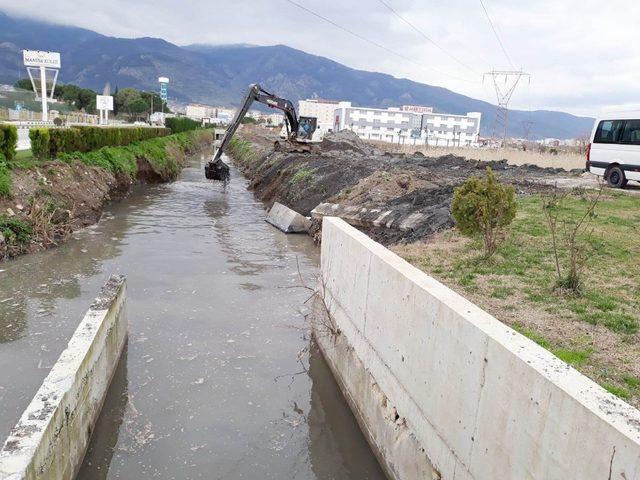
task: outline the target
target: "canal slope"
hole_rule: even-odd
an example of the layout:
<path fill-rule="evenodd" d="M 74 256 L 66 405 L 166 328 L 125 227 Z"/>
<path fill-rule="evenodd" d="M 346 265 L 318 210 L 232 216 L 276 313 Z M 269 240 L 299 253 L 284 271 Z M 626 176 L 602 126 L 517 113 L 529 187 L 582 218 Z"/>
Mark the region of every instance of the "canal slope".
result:
<path fill-rule="evenodd" d="M 210 130 L 197 130 L 147 140 L 120 147 L 104 147 L 92 152 L 63 154 L 56 160 L 38 160 L 32 157 L 20 158 L 10 164 L 12 168 L 4 171 L 10 192 L 0 192 L 0 261 L 23 254 L 42 250 L 61 244 L 76 230 L 97 223 L 105 207 L 111 200 L 123 198 L 136 183 L 152 184 L 174 181 L 183 166 L 186 156 L 210 146 L 212 138 Z"/>
<path fill-rule="evenodd" d="M 302 284 L 315 285 L 319 253 L 308 236 L 286 236 L 264 222 L 264 208 L 246 189 L 247 183 L 236 170 L 228 187 L 204 181 L 202 173 L 204 158 L 194 158 L 175 183 L 136 188 L 126 200 L 108 206 L 102 220 L 59 248 L 11 260 L 0 267 L 0 364 L 12 366 L 0 373 L 1 435 L 6 436 L 62 349 L 98 288 L 112 272 L 128 276 L 129 344 L 119 366 L 79 477 L 83 479 L 124 478 L 383 479 L 378 465 L 324 363 L 311 344 L 303 305 L 311 293 Z"/>

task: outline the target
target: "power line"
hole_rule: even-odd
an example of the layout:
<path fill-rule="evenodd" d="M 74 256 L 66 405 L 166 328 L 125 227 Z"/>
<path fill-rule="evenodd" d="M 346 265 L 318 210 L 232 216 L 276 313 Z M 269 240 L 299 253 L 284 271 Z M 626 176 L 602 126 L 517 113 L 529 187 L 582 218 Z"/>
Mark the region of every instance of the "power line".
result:
<path fill-rule="evenodd" d="M 385 51 L 401 58 L 421 68 L 428 68 L 442 75 L 444 75 L 454 79 L 470 83 L 477 83 L 464 78 L 449 74 L 438 69 L 437 68 L 422 64 L 400 53 L 359 34 L 345 27 L 322 15 L 300 4 L 293 0 L 285 0 L 289 3 L 322 20 L 347 33 L 363 41 L 373 45 Z"/>
<path fill-rule="evenodd" d="M 473 73 L 477 75 L 477 72 L 441 46 L 427 34 L 412 23 L 402 16 L 391 6 L 383 0 L 378 0 L 396 16 L 429 42 L 431 43 L 439 49 L 445 54 L 451 58 L 459 64 Z"/>
<path fill-rule="evenodd" d="M 502 41 L 490 16 L 484 3 L 483 0 L 479 0 L 483 10 L 497 40 L 501 48 L 511 67 L 515 69 L 515 67 Z"/>

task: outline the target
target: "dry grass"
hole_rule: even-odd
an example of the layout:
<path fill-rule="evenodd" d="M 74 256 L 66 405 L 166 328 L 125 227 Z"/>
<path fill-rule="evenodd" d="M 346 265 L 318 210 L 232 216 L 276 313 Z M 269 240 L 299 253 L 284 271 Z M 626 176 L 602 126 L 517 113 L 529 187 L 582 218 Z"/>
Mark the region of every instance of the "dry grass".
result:
<path fill-rule="evenodd" d="M 424 242 L 393 247 L 394 251 L 415 265 L 465 296 L 507 324 L 518 330 L 611 391 L 636 406 L 640 406 L 640 289 L 636 280 L 640 277 L 640 245 L 637 239 L 640 232 L 640 198 L 616 194 L 603 199 L 597 208 L 597 216 L 593 222 L 593 233 L 582 237 L 589 251 L 582 295 L 572 295 L 554 289 L 555 271 L 550 235 L 542 209 L 542 199 L 538 196 L 518 198 L 519 210 L 508 237 L 490 261 L 481 257 L 481 240 L 462 237 L 456 230 L 446 231 Z M 579 214 L 585 206 L 583 199 L 575 198 L 568 205 L 569 213 Z"/>

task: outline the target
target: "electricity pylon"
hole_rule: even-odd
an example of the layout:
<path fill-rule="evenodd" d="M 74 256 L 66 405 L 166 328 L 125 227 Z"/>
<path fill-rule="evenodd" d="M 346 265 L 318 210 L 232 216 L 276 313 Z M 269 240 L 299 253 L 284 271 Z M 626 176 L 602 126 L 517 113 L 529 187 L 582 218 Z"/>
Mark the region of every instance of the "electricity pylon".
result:
<path fill-rule="evenodd" d="M 490 76 L 493 81 L 497 98 L 497 107 L 493 125 L 492 134 L 492 138 L 498 138 L 499 134 L 502 138 L 502 146 L 506 143 L 508 123 L 508 104 L 514 92 L 522 77 L 527 77 L 530 83 L 530 74 L 526 73 L 521 70 L 503 71 L 492 70 L 483 75 L 483 84 L 486 77 Z"/>
<path fill-rule="evenodd" d="M 530 136 L 531 130 L 535 122 L 530 120 L 526 120 L 521 122 L 523 130 L 525 140 L 528 141 L 530 140 Z"/>

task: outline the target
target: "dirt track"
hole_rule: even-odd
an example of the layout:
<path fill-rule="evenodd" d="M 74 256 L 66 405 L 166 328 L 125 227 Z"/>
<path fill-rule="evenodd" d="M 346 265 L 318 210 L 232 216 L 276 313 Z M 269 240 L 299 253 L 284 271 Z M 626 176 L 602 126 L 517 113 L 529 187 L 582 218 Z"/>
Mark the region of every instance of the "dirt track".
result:
<path fill-rule="evenodd" d="M 238 136 L 254 145 L 253 155 L 242 155 L 235 149 L 231 153 L 251 180 L 251 187 L 259 198 L 269 203 L 276 201 L 283 203 L 304 215 L 310 215 L 312 210 L 321 203 L 338 204 L 343 207 L 356 207 L 367 210 L 356 223 L 376 239 L 386 244 L 415 241 L 454 224 L 450 214 L 450 204 L 454 188 L 471 176 L 483 175 L 486 168 L 491 167 L 503 181 L 514 185 L 520 195 L 549 188 L 550 180 L 562 178 L 580 178 L 581 171 L 566 172 L 560 169 L 545 169 L 534 166 L 512 166 L 505 161 L 487 161 L 469 160 L 457 156 L 425 157 L 422 153 L 402 154 L 385 153 L 362 141 L 350 131 L 338 132 L 327 137 L 309 153 L 273 151 L 273 142 L 276 137 L 265 128 L 243 128 Z M 376 217 L 386 219 L 376 223 Z M 406 219 L 412 219 L 408 227 Z"/>

